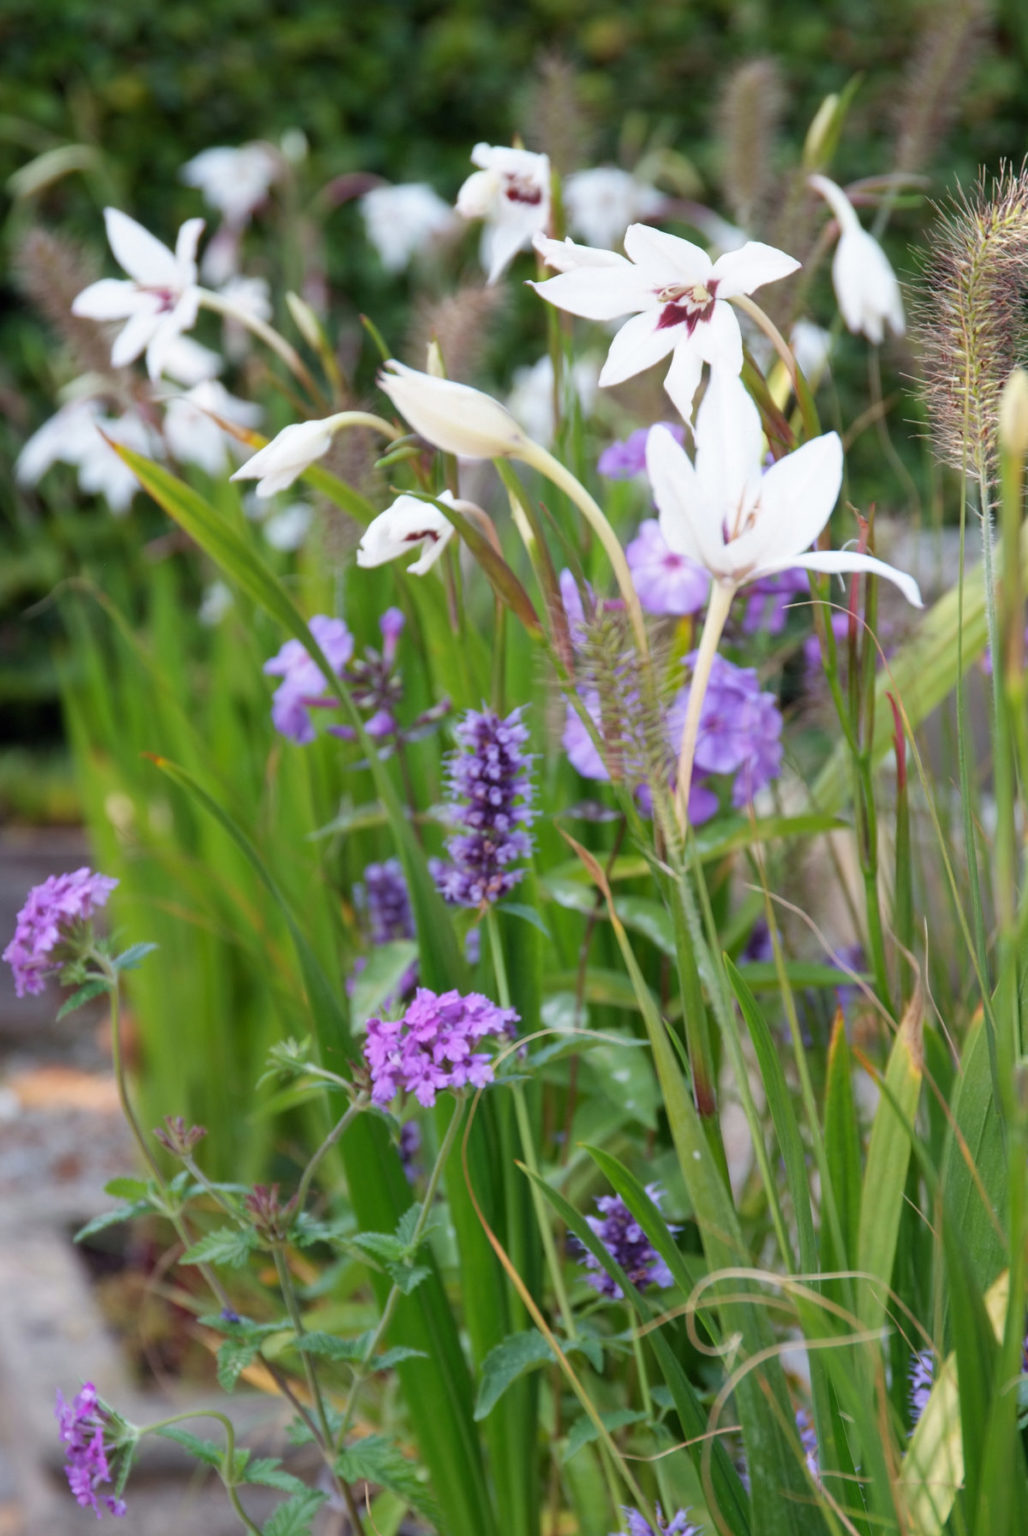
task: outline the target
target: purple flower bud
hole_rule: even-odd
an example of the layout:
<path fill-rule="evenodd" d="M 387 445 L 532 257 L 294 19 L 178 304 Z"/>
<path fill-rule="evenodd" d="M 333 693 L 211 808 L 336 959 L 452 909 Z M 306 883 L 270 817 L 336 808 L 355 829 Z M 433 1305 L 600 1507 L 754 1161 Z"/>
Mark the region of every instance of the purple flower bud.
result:
<path fill-rule="evenodd" d="M 86 938 L 86 928 L 95 911 L 104 906 L 118 881 L 83 867 L 73 872 L 51 877 L 32 889 L 17 916 L 14 936 L 3 952 L 3 959 L 12 966 L 16 994 L 19 998 L 43 993 L 47 976 L 60 970 L 64 963 L 72 958 L 77 938 Z"/>

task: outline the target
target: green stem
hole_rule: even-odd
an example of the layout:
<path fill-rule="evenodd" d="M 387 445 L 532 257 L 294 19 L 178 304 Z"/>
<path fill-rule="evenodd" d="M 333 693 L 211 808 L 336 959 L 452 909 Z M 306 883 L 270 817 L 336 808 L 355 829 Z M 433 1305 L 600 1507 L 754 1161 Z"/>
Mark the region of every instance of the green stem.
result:
<path fill-rule="evenodd" d="M 675 804 L 680 828 L 684 829 L 688 823 L 688 806 L 701 713 L 713 663 L 736 589 L 715 579 L 712 583 L 707 612 L 693 669 L 677 773 Z"/>
<path fill-rule="evenodd" d="M 324 407 L 329 403 L 298 352 L 278 331 L 243 306 L 237 305 L 223 295 L 200 287 L 198 294 L 200 306 L 237 322 L 256 336 L 278 355 L 301 384 L 307 389 L 312 399 Z"/>
<path fill-rule="evenodd" d="M 159 1433 L 163 1429 L 198 1418 L 213 1418 L 219 1422 L 225 1433 L 226 1445 L 221 1471 L 222 1481 L 234 1510 L 246 1530 L 258 1536 L 262 1536 L 261 1528 L 247 1514 L 238 1497 L 235 1475 L 235 1430 L 230 1418 L 215 1410 L 205 1409 L 184 1412 L 170 1416 L 146 1427 L 141 1434 Z"/>
<path fill-rule="evenodd" d="M 574 1316 L 567 1294 L 553 1233 L 539 1183 L 539 1169 L 531 1123 L 522 1085 L 513 1084 L 515 1113 L 524 1162 L 534 1177 L 530 1180 L 532 1199 L 545 1257 L 558 1306 L 568 1340 L 578 1337 Z M 490 907 L 486 914 L 485 925 L 488 934 L 500 1007 L 511 1007 L 510 993 L 498 922 L 494 909 Z"/>
<path fill-rule="evenodd" d="M 298 1214 L 304 1210 L 313 1176 L 320 1163 L 335 1144 L 339 1141 L 354 1118 L 367 1107 L 369 1101 L 366 1095 L 360 1094 L 348 1108 L 344 1114 L 329 1132 L 308 1163 L 301 1178 L 296 1194 L 296 1209 Z"/>

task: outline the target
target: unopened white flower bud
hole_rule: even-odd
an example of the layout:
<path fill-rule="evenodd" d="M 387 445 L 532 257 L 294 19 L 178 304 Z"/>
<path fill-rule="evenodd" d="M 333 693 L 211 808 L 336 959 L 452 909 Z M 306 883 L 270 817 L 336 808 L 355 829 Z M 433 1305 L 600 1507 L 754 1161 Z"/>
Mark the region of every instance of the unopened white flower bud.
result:
<path fill-rule="evenodd" d="M 379 385 L 418 434 L 443 451 L 469 458 L 492 459 L 520 455 L 528 445 L 528 439 L 510 412 L 494 398 L 468 386 L 420 372 L 394 360 L 389 360 L 379 376 Z"/>

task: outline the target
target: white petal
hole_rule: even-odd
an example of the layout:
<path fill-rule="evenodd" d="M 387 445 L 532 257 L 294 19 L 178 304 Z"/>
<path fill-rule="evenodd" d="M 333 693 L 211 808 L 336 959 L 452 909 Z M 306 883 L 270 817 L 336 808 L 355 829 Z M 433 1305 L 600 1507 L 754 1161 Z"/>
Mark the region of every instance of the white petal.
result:
<path fill-rule="evenodd" d="M 671 365 L 664 381 L 665 390 L 685 422 L 691 421 L 694 400 L 702 375 L 703 360 L 692 338 L 683 333 L 676 344 L 672 357 Z"/>
<path fill-rule="evenodd" d="M 393 504 L 368 525 L 357 548 L 357 564 L 364 568 L 376 567 L 409 553 L 420 546 L 420 557 L 407 568 L 410 573 L 422 575 L 436 563 L 455 531 L 453 526 L 439 509 L 412 496 L 400 495 Z M 439 499 L 450 504 L 453 499 L 451 493 L 445 491 Z"/>
<path fill-rule="evenodd" d="M 160 377 L 172 348 L 183 331 L 189 329 L 195 322 L 198 312 L 198 297 L 196 288 L 188 288 L 182 293 L 173 309 L 163 316 L 147 348 L 147 366 L 150 377 L 155 381 Z"/>
<path fill-rule="evenodd" d="M 691 242 L 636 222 L 630 226 L 625 234 L 624 245 L 626 253 L 658 287 L 676 283 L 701 283 L 712 274 L 713 268 L 709 255 L 700 247 Z"/>
<path fill-rule="evenodd" d="M 678 326 L 658 327 L 659 311 L 654 309 L 634 316 L 623 325 L 614 338 L 599 378 L 600 385 L 605 387 L 618 384 L 658 363 L 674 349 L 681 333 Z"/>
<path fill-rule="evenodd" d="M 844 192 L 837 184 L 821 174 L 810 174 L 807 179 L 809 186 L 816 191 L 828 202 L 839 225 L 840 234 L 861 229 L 856 211 Z"/>
<path fill-rule="evenodd" d="M 121 367 L 127 365 L 139 357 L 149 344 L 160 322 L 160 309 L 154 306 L 138 310 L 128 321 L 115 339 L 111 354 L 111 362 L 114 367 Z"/>
<path fill-rule="evenodd" d="M 458 192 L 456 202 L 456 212 L 463 217 L 469 219 L 485 218 L 491 213 L 497 197 L 499 188 L 496 176 L 491 172 L 480 170 L 471 174 L 462 185 Z"/>
<path fill-rule="evenodd" d="M 518 252 L 530 246 L 533 235 L 539 227 L 539 210 L 531 206 L 506 204 L 502 215 L 486 225 L 483 234 L 488 266 L 487 283 L 491 285 L 496 281 Z"/>
<path fill-rule="evenodd" d="M 630 272 L 634 269 L 627 258 L 613 251 L 577 243 L 569 237 L 562 240 L 553 239 L 540 232 L 533 238 L 533 247 L 546 265 L 559 272 L 568 272 L 584 267 L 615 267 Z"/>
<path fill-rule="evenodd" d="M 729 303 L 716 301 L 709 320 L 697 322 L 692 339 L 699 356 L 710 364 L 712 371 L 723 372 L 732 377 L 738 377 L 742 370 L 743 356 L 741 333 L 736 313 Z"/>
<path fill-rule="evenodd" d="M 660 530 L 669 548 L 717 574 L 722 567 L 720 534 L 710 508 L 705 505 L 701 485 L 687 456 L 666 427 L 657 424 L 648 434 L 646 448 L 647 471 L 659 515 Z"/>
<path fill-rule="evenodd" d="M 608 321 L 632 312 L 657 306 L 652 286 L 640 280 L 637 270 L 621 258 L 619 266 L 599 265 L 580 266 L 552 278 L 530 284 L 543 299 L 568 312 L 586 319 Z"/>
<path fill-rule="evenodd" d="M 761 507 L 756 531 L 760 536 L 760 550 L 756 560 L 763 565 L 765 557 L 775 559 L 807 550 L 824 528 L 839 495 L 843 470 L 843 452 L 838 433 L 832 432 L 812 440 L 776 462 L 764 475 L 761 490 Z"/>
<path fill-rule="evenodd" d="M 112 252 L 123 269 L 141 286 L 150 287 L 176 288 L 180 285 L 178 267 L 173 253 L 131 217 L 114 208 L 106 208 L 104 212 L 107 233 Z"/>
<path fill-rule="evenodd" d="M 758 410 L 739 379 L 729 374 L 713 374 L 696 417 L 696 472 L 705 501 L 718 510 L 719 518 L 732 528 L 740 505 L 757 499 L 763 444 L 763 434 Z"/>
<path fill-rule="evenodd" d="M 723 254 L 714 265 L 712 275 L 718 282 L 718 297 L 725 299 L 742 294 L 750 294 L 766 283 L 783 279 L 798 270 L 802 263 L 780 250 L 760 242 L 749 241 L 742 248 Z"/>
<path fill-rule="evenodd" d="M 808 554 L 790 557 L 763 565 L 752 574 L 754 578 L 795 567 L 826 573 L 858 572 L 878 575 L 895 585 L 912 605 L 919 608 L 923 607 L 919 586 L 913 577 L 875 557 L 853 551 L 815 551 Z"/>
<path fill-rule="evenodd" d="M 90 285 L 76 296 L 71 306 L 73 314 L 98 321 L 128 318 L 140 307 L 138 291 L 133 283 L 124 280 L 102 279 Z"/>
<path fill-rule="evenodd" d="M 205 226 L 205 221 L 201 218 L 191 218 L 183 223 L 178 233 L 175 252 L 175 256 L 179 269 L 179 283 L 194 283 L 197 275 L 195 258 L 199 240 Z"/>

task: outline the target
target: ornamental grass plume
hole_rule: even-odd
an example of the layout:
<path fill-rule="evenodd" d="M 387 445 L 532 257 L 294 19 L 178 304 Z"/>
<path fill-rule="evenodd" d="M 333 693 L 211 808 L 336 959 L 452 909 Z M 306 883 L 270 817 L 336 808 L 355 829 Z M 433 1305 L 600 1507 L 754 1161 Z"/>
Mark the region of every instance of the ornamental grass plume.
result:
<path fill-rule="evenodd" d="M 928 252 L 911 327 L 921 355 L 921 387 L 936 454 L 942 462 L 978 479 L 984 506 L 989 502 L 995 467 L 999 398 L 1003 384 L 1024 353 L 1027 337 L 1023 299 L 1028 282 L 1028 164 L 1016 170 L 1008 166 L 989 184 L 983 170 L 973 191 L 955 193 L 948 207 L 941 209 L 927 246 Z"/>
<path fill-rule="evenodd" d="M 742 63 L 730 76 L 723 92 L 718 113 L 723 187 L 734 218 L 743 229 L 753 232 L 763 227 L 764 216 L 775 193 L 777 179 L 772 164 L 785 101 L 782 81 L 777 64 L 771 58 L 755 58 Z"/>
<path fill-rule="evenodd" d="M 897 172 L 913 173 L 937 158 L 961 106 L 964 88 L 980 55 L 989 24 L 989 9 L 983 0 L 940 0 L 921 11 L 922 27 L 897 96 L 895 108 L 896 135 L 893 162 Z"/>

